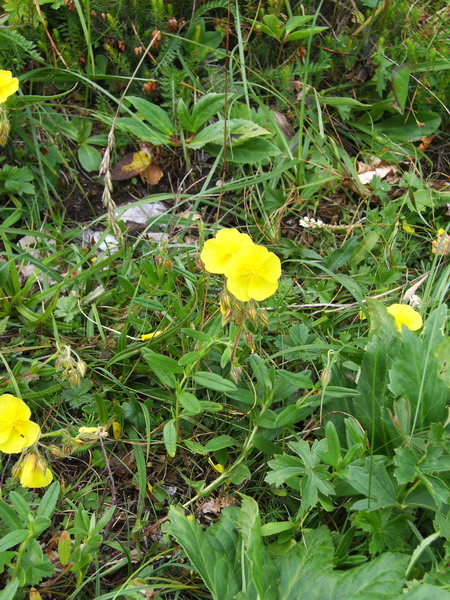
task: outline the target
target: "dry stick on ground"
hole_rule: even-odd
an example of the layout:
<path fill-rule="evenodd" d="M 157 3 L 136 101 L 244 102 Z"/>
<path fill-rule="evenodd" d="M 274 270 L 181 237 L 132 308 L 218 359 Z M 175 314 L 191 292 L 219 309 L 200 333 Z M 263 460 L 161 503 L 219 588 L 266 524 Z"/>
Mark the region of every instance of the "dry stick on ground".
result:
<path fill-rule="evenodd" d="M 110 168 L 111 162 L 111 153 L 113 149 L 115 140 L 114 133 L 117 120 L 123 100 L 127 93 L 133 81 L 145 58 L 153 45 L 157 40 L 160 35 L 160 31 L 155 30 L 151 40 L 141 57 L 119 100 L 108 135 L 108 141 L 99 170 L 99 175 L 104 177 L 104 188 L 102 196 L 102 201 L 107 211 L 107 218 L 109 227 L 119 242 L 123 244 L 124 239 L 123 234 L 117 222 L 115 213 L 116 205 L 112 197 L 112 184 Z"/>

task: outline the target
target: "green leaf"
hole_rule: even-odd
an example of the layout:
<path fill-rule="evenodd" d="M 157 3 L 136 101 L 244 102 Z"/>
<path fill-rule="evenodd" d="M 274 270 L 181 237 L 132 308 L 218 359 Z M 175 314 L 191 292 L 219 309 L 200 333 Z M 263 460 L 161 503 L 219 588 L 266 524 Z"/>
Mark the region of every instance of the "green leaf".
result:
<path fill-rule="evenodd" d="M 289 18 L 285 26 L 285 31 L 287 35 L 297 28 L 306 24 L 314 20 L 315 16 L 313 15 L 304 15 L 300 16 L 294 16 Z"/>
<path fill-rule="evenodd" d="M 3 525 L 6 525 L 9 529 L 13 530 L 21 529 L 29 521 L 22 522 L 19 517 L 9 504 L 8 504 L 2 499 L 0 499 L 0 517 Z"/>
<path fill-rule="evenodd" d="M 166 449 L 168 455 L 172 458 L 176 455 L 177 441 L 177 437 L 176 428 L 173 420 L 169 420 L 165 425 L 163 429 L 163 439 Z"/>
<path fill-rule="evenodd" d="M 411 72 L 411 69 L 409 65 L 403 64 L 394 68 L 391 75 L 391 80 L 392 88 L 397 105 L 401 113 L 403 114 L 405 108 L 408 92 L 409 81 Z"/>
<path fill-rule="evenodd" d="M 290 531 L 294 528 L 294 524 L 290 521 L 281 521 L 279 522 L 268 522 L 261 526 L 261 535 L 265 537 L 278 534 L 285 531 Z"/>
<path fill-rule="evenodd" d="M 67 531 L 63 531 L 60 536 L 58 542 L 58 548 L 57 552 L 60 563 L 64 566 L 68 564 L 70 559 L 71 549 L 71 541 L 69 533 Z"/>
<path fill-rule="evenodd" d="M 237 445 L 236 440 L 230 436 L 226 435 L 222 435 L 210 440 L 204 447 L 205 452 L 214 452 L 224 448 Z"/>
<path fill-rule="evenodd" d="M 414 588 L 406 593 L 407 594 L 402 594 L 395 598 L 395 600 L 450 600 L 450 592 L 436 586 L 427 584 L 417 584 Z"/>
<path fill-rule="evenodd" d="M 328 29 L 328 27 L 314 26 L 316 27 L 311 27 L 307 29 L 298 30 L 294 31 L 285 37 L 285 42 L 297 41 L 311 37 L 319 33 Z"/>
<path fill-rule="evenodd" d="M 236 390 L 236 385 L 232 382 L 218 375 L 218 374 L 205 371 L 199 371 L 192 376 L 193 380 L 198 384 L 203 387 L 217 391 L 222 392 L 232 392 Z"/>
<path fill-rule="evenodd" d="M 178 360 L 178 364 L 181 366 L 185 366 L 190 365 L 196 362 L 202 358 L 203 354 L 199 352 L 190 352 L 183 354 L 183 356 Z"/>
<path fill-rule="evenodd" d="M 202 405 L 198 399 L 194 395 L 186 391 L 182 391 L 178 397 L 180 404 L 184 410 L 185 413 L 189 415 L 195 415 L 200 414 L 204 411 Z"/>
<path fill-rule="evenodd" d="M 255 138 L 240 145 L 227 149 L 227 161 L 236 163 L 249 164 L 264 162 L 271 157 L 277 156 L 282 153 L 273 143 L 266 139 L 262 138 Z M 223 145 L 207 144 L 204 149 L 217 157 L 223 150 Z"/>
<path fill-rule="evenodd" d="M 7 584 L 5 588 L 0 592 L 0 600 L 15 600 L 17 591 L 19 586 L 19 579 L 15 578 Z"/>
<path fill-rule="evenodd" d="M 277 567 L 270 561 L 262 540 L 261 525 L 259 515 L 258 504 L 251 498 L 244 496 L 239 516 L 240 531 L 243 543 L 244 550 L 243 555 L 245 572 L 246 574 L 244 592 L 248 598 L 263 598 L 266 600 L 277 600 Z"/>
<path fill-rule="evenodd" d="M 88 172 L 98 171 L 102 160 L 102 156 L 98 150 L 91 145 L 86 143 L 84 143 L 79 146 L 78 153 L 78 159 L 82 168 Z"/>
<path fill-rule="evenodd" d="M 383 134 L 394 141 L 406 142 L 417 140 L 424 136 L 429 136 L 435 133 L 439 127 L 441 122 L 441 118 L 438 114 L 430 112 L 418 112 L 413 114 L 409 113 L 406 118 L 402 116 L 395 116 L 374 125 L 374 129 L 379 133 Z"/>
<path fill-rule="evenodd" d="M 396 448 L 395 451 L 396 455 L 394 459 L 396 467 L 394 474 L 399 484 L 406 484 L 415 480 L 416 474 L 416 469 L 418 461 L 418 457 L 411 447 L 403 447 L 401 448 Z"/>
<path fill-rule="evenodd" d="M 177 109 L 177 115 L 180 123 L 183 128 L 188 131 L 193 132 L 194 130 L 191 118 L 186 104 L 181 97 L 178 102 Z"/>
<path fill-rule="evenodd" d="M 209 93 L 202 97 L 194 106 L 191 113 L 191 127 L 190 131 L 197 132 L 202 126 L 222 109 L 223 111 L 226 94 L 222 93 Z"/>
<path fill-rule="evenodd" d="M 60 491 L 60 485 L 58 481 L 54 481 L 46 491 L 43 497 L 38 506 L 36 513 L 37 517 L 43 516 L 50 519 L 53 515 L 59 495 Z"/>
<path fill-rule="evenodd" d="M 337 468 L 341 454 L 341 449 L 338 434 L 334 425 L 332 421 L 328 421 L 325 427 L 325 433 L 327 444 L 327 460 L 323 461 L 329 464 L 335 468 Z M 319 452 L 317 451 L 320 456 Z"/>
<path fill-rule="evenodd" d="M 357 501 L 352 507 L 352 510 L 374 510 L 378 508 L 389 507 L 397 504 L 396 495 L 396 490 L 392 481 L 387 472 L 382 460 L 378 457 L 373 456 L 366 459 L 364 467 L 350 465 L 345 473 L 345 478 L 350 485 L 358 492 L 366 497 L 366 500 Z"/>
<path fill-rule="evenodd" d="M 228 145 L 235 147 L 243 143 L 252 138 L 271 134 L 268 130 L 258 125 L 252 121 L 241 119 L 229 119 L 226 121 L 222 119 L 208 126 L 195 136 L 191 141 L 187 143 L 188 147 L 196 149 L 203 148 L 206 144 L 213 143 L 223 145 L 225 138 Z"/>
<path fill-rule="evenodd" d="M 122 131 L 129 133 L 137 137 L 140 141 L 147 142 L 153 145 L 170 145 L 171 141 L 169 136 L 151 127 L 137 118 L 133 118 L 119 118 L 117 121 L 117 128 Z"/>
<path fill-rule="evenodd" d="M 207 343 L 211 342 L 211 337 L 203 332 L 195 330 L 196 329 L 186 328 L 182 328 L 181 331 L 187 336 L 202 342 L 206 342 Z"/>
<path fill-rule="evenodd" d="M 169 136 L 173 135 L 175 131 L 171 120 L 166 112 L 158 106 L 142 98 L 127 95 L 126 100 L 130 102 L 148 123 L 159 131 Z"/>
<path fill-rule="evenodd" d="M 404 326 L 401 341 L 396 358 L 389 372 L 389 388 L 397 396 L 401 396 L 409 400 L 412 409 L 413 423 L 420 428 L 441 421 L 444 417 L 449 395 L 448 387 L 438 375 L 438 363 L 427 340 L 420 338 Z"/>
<path fill-rule="evenodd" d="M 335 600 L 342 598 L 365 600 L 392 600 L 395 594 L 400 592 L 403 586 L 405 569 L 409 557 L 400 554 L 388 553 L 384 554 L 362 565 L 340 573 L 335 571 L 337 578 L 337 583 L 335 595 L 329 600 Z"/>
<path fill-rule="evenodd" d="M 334 550 L 329 531 L 325 526 L 312 530 L 305 530 L 302 541 L 293 546 L 287 554 L 278 558 L 276 562 L 280 572 L 279 600 L 312 600 L 317 581 L 325 574 L 331 572 Z M 314 596 L 318 600 L 331 600 L 331 596 L 326 594 L 322 596 Z"/>
<path fill-rule="evenodd" d="M 238 545 L 237 541 L 236 524 L 230 519 L 221 518 L 220 522 L 214 527 L 209 535 L 203 532 L 192 515 L 186 516 L 183 510 L 172 506 L 169 510 L 170 522 L 163 528 L 182 545 L 191 563 L 200 575 L 213 596 L 214 600 L 232 600 L 240 589 L 237 575 L 235 571 L 235 555 Z"/>
<path fill-rule="evenodd" d="M 335 271 L 337 270 L 348 262 L 354 253 L 355 248 L 358 244 L 358 236 L 352 236 L 343 243 L 341 247 L 331 253 L 328 257 L 325 262 L 325 267 L 331 271 Z"/>
<path fill-rule="evenodd" d="M 22 529 L 18 529 L 7 534 L 0 539 L 0 552 L 7 550 L 21 543 L 27 538 L 29 534 L 28 530 Z"/>
<path fill-rule="evenodd" d="M 141 352 L 143 357 L 151 369 L 160 380 L 164 384 L 171 388 L 176 388 L 176 379 L 173 374 L 180 374 L 183 372 L 183 368 L 178 363 L 175 359 L 157 353 L 147 348 L 142 348 Z"/>
<path fill-rule="evenodd" d="M 282 21 L 278 19 L 274 14 L 263 15 L 263 20 L 264 24 L 259 24 L 261 31 L 271 36 L 278 40 L 280 40 L 285 30 L 285 27 Z"/>
<path fill-rule="evenodd" d="M 31 539 L 27 544 L 26 551 L 22 559 L 21 566 L 25 572 L 28 585 L 37 585 L 45 578 L 53 575 L 55 568 L 50 562 L 49 558 L 44 554 L 40 545 L 35 539 Z"/>

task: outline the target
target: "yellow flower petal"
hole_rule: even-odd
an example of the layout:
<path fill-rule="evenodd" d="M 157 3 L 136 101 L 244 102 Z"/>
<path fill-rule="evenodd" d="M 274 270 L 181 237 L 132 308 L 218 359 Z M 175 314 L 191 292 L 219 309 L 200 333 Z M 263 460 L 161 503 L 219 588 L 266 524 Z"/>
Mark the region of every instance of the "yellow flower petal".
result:
<path fill-rule="evenodd" d="M 410 306 L 405 304 L 393 304 L 387 308 L 388 313 L 392 315 L 395 319 L 398 330 L 402 332 L 403 325 L 412 331 L 415 331 L 421 328 L 423 324 L 422 318 L 420 314 Z"/>
<path fill-rule="evenodd" d="M 153 339 L 156 337 L 160 336 L 163 332 L 164 331 L 157 330 L 157 331 L 146 334 L 141 335 L 141 340 L 144 341 L 148 341 Z"/>
<path fill-rule="evenodd" d="M 44 461 L 35 454 L 31 453 L 26 456 L 21 466 L 20 481 L 22 487 L 31 488 L 37 488 L 44 487 L 50 484 L 53 479 L 53 474 L 47 467 Z"/>
<path fill-rule="evenodd" d="M 113 436 L 115 440 L 118 440 L 120 438 L 122 431 L 122 427 L 120 423 L 115 421 L 112 424 L 113 432 Z"/>
<path fill-rule="evenodd" d="M 208 272 L 218 274 L 224 274 L 229 261 L 242 247 L 253 245 L 251 238 L 246 234 L 241 233 L 235 229 L 222 229 L 217 233 L 215 237 L 206 241 L 200 256 Z"/>
<path fill-rule="evenodd" d="M 25 420 L 30 418 L 31 412 L 28 406 L 20 399 L 10 394 L 4 394 L 0 396 L 0 423 L 5 422 L 11 422 L 19 420 Z"/>
<path fill-rule="evenodd" d="M 261 301 L 273 295 L 276 291 L 278 287 L 278 281 L 274 282 L 275 283 L 265 280 L 261 280 L 259 281 L 250 283 L 247 290 L 249 297 L 258 301 Z"/>
<path fill-rule="evenodd" d="M 7 98 L 17 92 L 19 85 L 19 81 L 17 78 L 13 77 L 11 71 L 0 70 L 0 103 L 5 102 Z"/>
<path fill-rule="evenodd" d="M 227 277 L 227 284 L 228 290 L 240 300 L 245 301 L 252 299 L 259 300 L 263 300 L 274 294 L 278 286 L 278 280 L 281 275 L 281 264 L 279 259 L 274 253 L 270 252 L 264 247 L 256 245 L 244 247 L 232 257 L 227 266 L 225 274 Z"/>
<path fill-rule="evenodd" d="M 30 446 L 35 443 L 38 438 L 40 433 L 40 429 L 39 425 L 29 420 L 31 412 L 28 406 L 20 399 L 10 394 L 3 394 L 0 398 L 0 451 L 7 453 L 20 453 L 22 449 Z"/>
<path fill-rule="evenodd" d="M 98 429 L 97 427 L 81 427 L 78 429 L 80 434 L 92 434 L 97 433 Z"/>

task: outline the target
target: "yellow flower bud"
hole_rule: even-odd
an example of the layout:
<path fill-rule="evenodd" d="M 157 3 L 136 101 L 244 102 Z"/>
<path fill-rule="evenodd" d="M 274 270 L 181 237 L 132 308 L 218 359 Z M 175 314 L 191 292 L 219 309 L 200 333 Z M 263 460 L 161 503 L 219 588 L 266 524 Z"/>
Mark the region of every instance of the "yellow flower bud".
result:
<path fill-rule="evenodd" d="M 47 467 L 46 463 L 40 456 L 33 452 L 26 455 L 21 465 L 20 474 L 20 484 L 26 488 L 37 488 L 44 487 L 50 484 L 53 479 L 53 474 Z"/>

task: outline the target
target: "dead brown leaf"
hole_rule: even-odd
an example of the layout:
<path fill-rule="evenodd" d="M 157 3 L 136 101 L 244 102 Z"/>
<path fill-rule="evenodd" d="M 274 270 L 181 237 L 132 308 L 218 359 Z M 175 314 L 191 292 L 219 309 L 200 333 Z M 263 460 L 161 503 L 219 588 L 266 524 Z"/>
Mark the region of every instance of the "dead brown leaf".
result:
<path fill-rule="evenodd" d="M 140 174 L 148 168 L 151 163 L 152 159 L 151 155 L 147 152 L 143 151 L 132 153 L 130 153 L 124 156 L 117 164 L 111 172 L 111 180 L 116 181 L 128 179 Z"/>
<path fill-rule="evenodd" d="M 235 500 L 233 497 L 226 495 L 224 496 L 220 495 L 216 498 L 212 498 L 204 502 L 199 504 L 197 508 L 198 512 L 205 514 L 214 515 L 218 516 L 221 512 L 223 508 L 235 505 Z"/>
<path fill-rule="evenodd" d="M 422 137 L 421 138 L 421 143 L 418 147 L 418 151 L 425 153 L 435 136 L 424 136 Z"/>
<path fill-rule="evenodd" d="M 397 167 L 394 165 L 389 165 L 378 159 L 375 159 L 371 165 L 358 161 L 357 164 L 357 171 L 358 177 L 360 181 L 363 185 L 370 183 L 375 176 L 379 176 L 381 180 L 389 175 L 394 175 L 397 171 Z"/>
<path fill-rule="evenodd" d="M 163 176 L 164 174 L 162 170 L 158 166 L 154 164 L 150 164 L 140 173 L 141 179 L 151 185 L 156 185 Z"/>

